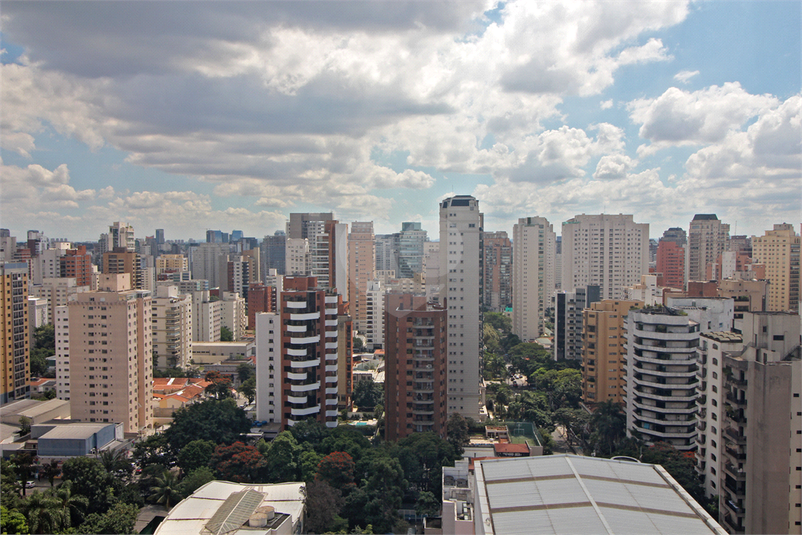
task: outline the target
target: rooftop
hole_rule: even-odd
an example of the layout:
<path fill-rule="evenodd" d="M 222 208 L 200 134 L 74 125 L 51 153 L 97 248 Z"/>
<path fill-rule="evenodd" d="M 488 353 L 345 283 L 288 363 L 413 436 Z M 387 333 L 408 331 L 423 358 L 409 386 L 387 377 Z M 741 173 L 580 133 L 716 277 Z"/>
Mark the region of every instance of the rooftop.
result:
<path fill-rule="evenodd" d="M 722 535 L 726 533 L 661 466 L 571 455 L 548 456 L 476 461 L 477 498 L 476 502 L 477 528 L 484 527 L 484 533 L 550 533 L 714 533 Z"/>
<path fill-rule="evenodd" d="M 743 338 L 741 334 L 730 332 L 709 332 L 703 333 L 700 336 L 714 340 L 723 343 L 735 343 L 742 342 Z"/>

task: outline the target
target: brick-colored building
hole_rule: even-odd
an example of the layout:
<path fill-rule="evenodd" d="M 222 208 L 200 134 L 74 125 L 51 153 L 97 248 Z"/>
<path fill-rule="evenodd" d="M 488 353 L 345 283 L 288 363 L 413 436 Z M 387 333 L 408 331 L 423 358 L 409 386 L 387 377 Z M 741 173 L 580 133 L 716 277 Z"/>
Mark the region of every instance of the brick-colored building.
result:
<path fill-rule="evenodd" d="M 93 269 L 92 258 L 91 254 L 87 252 L 86 246 L 79 246 L 75 249 L 68 249 L 60 259 L 60 277 L 75 278 L 77 286 L 91 286 L 92 282 Z"/>
<path fill-rule="evenodd" d="M 656 272 L 662 277 L 658 284 L 662 286 L 680 289 L 684 289 L 685 281 L 685 249 L 674 241 L 664 240 L 661 239 L 658 245 L 656 261 Z"/>
<path fill-rule="evenodd" d="M 385 314 L 385 436 L 388 441 L 395 441 L 415 432 L 433 431 L 444 438 L 446 433 L 447 413 L 447 334 L 446 309 L 426 301 L 426 297 L 392 293 L 387 295 Z"/>

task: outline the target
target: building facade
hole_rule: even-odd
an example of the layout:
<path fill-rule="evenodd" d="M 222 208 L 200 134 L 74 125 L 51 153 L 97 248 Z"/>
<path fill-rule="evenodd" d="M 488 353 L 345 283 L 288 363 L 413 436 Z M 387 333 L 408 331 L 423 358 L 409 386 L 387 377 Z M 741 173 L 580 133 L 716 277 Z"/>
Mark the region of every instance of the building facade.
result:
<path fill-rule="evenodd" d="M 598 286 L 591 285 L 587 287 L 579 287 L 570 292 L 562 291 L 554 292 L 554 324 L 553 353 L 555 361 L 564 360 L 577 360 L 582 358 L 583 340 L 582 336 L 583 324 L 583 311 L 594 303 L 600 301 L 600 290 Z"/>
<path fill-rule="evenodd" d="M 367 295 L 368 287 L 375 277 L 375 239 L 372 222 L 352 222 L 348 241 L 349 259 L 349 280 L 350 278 L 348 301 L 350 305 L 350 313 L 353 319 L 354 327 L 360 334 L 366 335 L 368 318 L 367 303 Z"/>
<path fill-rule="evenodd" d="M 0 332 L 3 336 L 2 347 L 2 360 L 0 364 L 0 404 L 29 397 L 30 365 L 30 339 L 29 312 L 27 299 L 29 268 L 27 263 L 6 263 L 0 265 L 0 315 L 2 321 Z"/>
<path fill-rule="evenodd" d="M 666 307 L 653 307 L 630 311 L 626 321 L 627 332 L 626 385 L 626 411 L 628 436 L 632 430 L 637 431 L 646 444 L 665 442 L 682 451 L 689 451 L 695 447 L 696 427 L 696 403 L 698 382 L 695 350 L 699 344 L 699 325 L 688 318 L 685 314 Z"/>
<path fill-rule="evenodd" d="M 159 369 L 176 368 L 185 369 L 189 367 L 192 356 L 192 329 L 193 325 L 192 310 L 192 295 L 179 294 L 178 288 L 174 286 L 159 286 L 152 300 L 152 337 L 153 353 L 156 364 Z"/>
<path fill-rule="evenodd" d="M 570 291 L 579 286 L 596 285 L 600 286 L 602 299 L 623 299 L 625 288 L 639 283 L 642 274 L 648 274 L 649 262 L 649 224 L 634 223 L 632 215 L 589 215 L 581 214 L 562 224 L 562 289 Z"/>
<path fill-rule="evenodd" d="M 512 244 L 506 232 L 501 231 L 497 232 L 485 232 L 483 237 L 484 251 L 484 283 L 483 306 L 486 311 L 502 313 L 507 308 L 512 306 L 512 269 L 513 251 Z"/>
<path fill-rule="evenodd" d="M 390 293 L 387 297 L 387 306 L 385 312 L 386 338 L 385 357 L 385 439 L 394 442 L 416 432 L 432 431 L 444 438 L 446 433 L 447 413 L 447 312 L 444 307 L 427 302 L 425 297 Z"/>
<path fill-rule="evenodd" d="M 512 303 L 513 309 L 512 332 L 525 342 L 532 342 L 542 334 L 545 314 L 555 290 L 555 272 L 556 238 L 551 224 L 545 218 L 539 217 L 519 218 L 513 229 L 513 288 Z"/>
<path fill-rule="evenodd" d="M 441 285 L 440 302 L 444 303 L 448 311 L 448 400 L 447 411 L 476 419 L 480 419 L 482 399 L 480 380 L 480 365 L 482 357 L 482 331 L 481 296 L 483 292 L 482 243 L 483 216 L 480 212 L 478 202 L 473 196 L 459 195 L 440 202 L 440 247 Z"/>
<path fill-rule="evenodd" d="M 753 262 L 765 264 L 766 277 L 770 282 L 769 297 L 767 311 L 789 311 L 798 312 L 800 300 L 800 236 L 796 234 L 791 224 L 774 225 L 774 230 L 764 232 L 764 237 L 752 237 Z"/>
<path fill-rule="evenodd" d="M 707 264 L 715 261 L 720 254 L 726 250 L 729 236 L 729 225 L 721 222 L 715 214 L 696 214 L 690 224 L 688 235 L 688 244 L 686 252 L 687 257 L 686 262 L 686 281 L 700 281 L 705 280 Z"/>

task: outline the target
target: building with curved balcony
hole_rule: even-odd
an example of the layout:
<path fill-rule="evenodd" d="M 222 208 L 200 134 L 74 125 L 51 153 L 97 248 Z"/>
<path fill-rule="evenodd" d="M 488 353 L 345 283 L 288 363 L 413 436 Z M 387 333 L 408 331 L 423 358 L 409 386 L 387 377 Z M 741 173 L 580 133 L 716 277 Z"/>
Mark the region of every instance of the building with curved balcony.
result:
<path fill-rule="evenodd" d="M 387 293 L 387 306 L 385 310 L 386 339 L 385 358 L 385 435 L 388 441 L 398 440 L 415 432 L 432 431 L 445 438 L 447 419 L 447 351 L 446 308 L 427 302 L 424 296 Z"/>
<path fill-rule="evenodd" d="M 696 427 L 696 403 L 699 380 L 697 376 L 696 349 L 699 344 L 699 324 L 691 320 L 685 313 L 670 308 L 659 306 L 630 311 L 626 321 L 626 398 L 627 432 L 636 431 L 647 444 L 665 442 L 680 450 L 688 451 L 695 447 Z"/>
<path fill-rule="evenodd" d="M 338 317 L 344 316 L 342 300 L 334 291 L 319 289 L 316 277 L 284 277 L 284 288 L 279 297 L 279 312 L 256 314 L 257 408 L 257 419 L 272 423 L 280 423 L 283 430 L 305 419 L 314 419 L 330 428 L 337 427 L 339 382 L 338 355 L 340 343 L 338 332 Z"/>

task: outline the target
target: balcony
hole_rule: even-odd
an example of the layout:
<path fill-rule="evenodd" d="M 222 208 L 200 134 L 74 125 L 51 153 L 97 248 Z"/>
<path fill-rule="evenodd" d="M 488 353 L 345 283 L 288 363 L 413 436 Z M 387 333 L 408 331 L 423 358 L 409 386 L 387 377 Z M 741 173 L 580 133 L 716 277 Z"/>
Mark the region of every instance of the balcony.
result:
<path fill-rule="evenodd" d="M 302 360 L 292 360 L 289 365 L 293 368 L 308 368 L 320 366 L 321 361 L 318 357 L 318 359 Z"/>
<path fill-rule="evenodd" d="M 304 392 L 315 391 L 319 389 L 321 384 L 318 380 L 317 382 L 306 384 L 291 384 L 289 389 L 293 392 Z"/>
<path fill-rule="evenodd" d="M 742 468 L 738 468 L 734 465 L 729 462 L 725 462 L 724 467 L 725 471 L 736 481 L 746 481 L 746 473 Z"/>
<path fill-rule="evenodd" d="M 730 402 L 736 406 L 743 408 L 745 408 L 747 404 L 747 402 L 745 398 L 741 398 L 741 399 L 738 398 L 730 392 L 729 391 L 726 395 L 726 399 Z"/>

